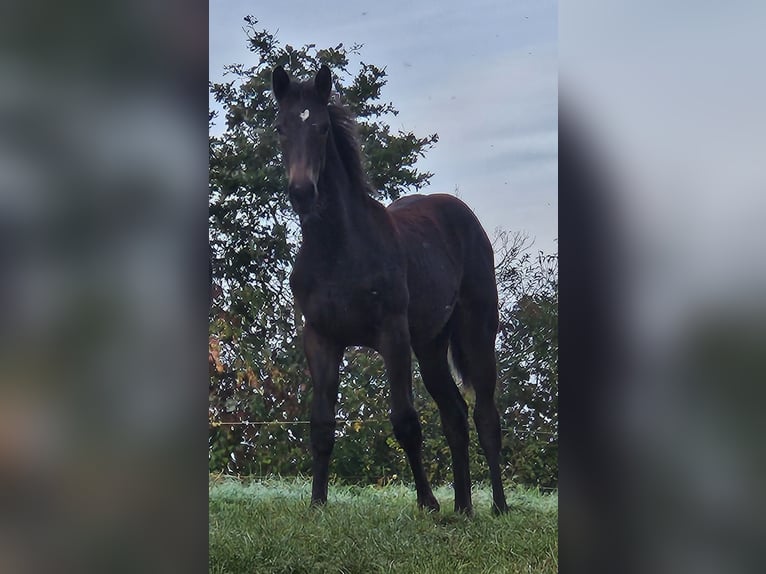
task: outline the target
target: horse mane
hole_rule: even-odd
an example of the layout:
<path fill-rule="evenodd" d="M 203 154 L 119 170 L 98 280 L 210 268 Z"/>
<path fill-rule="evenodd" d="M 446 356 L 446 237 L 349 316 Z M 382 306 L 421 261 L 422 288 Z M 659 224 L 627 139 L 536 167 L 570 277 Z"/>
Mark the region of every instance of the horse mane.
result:
<path fill-rule="evenodd" d="M 328 104 L 328 109 L 334 142 L 342 162 L 346 169 L 351 184 L 355 191 L 366 194 L 370 194 L 372 190 L 364 168 L 364 160 L 359 139 L 357 125 L 354 117 L 349 110 L 342 105 L 337 98 Z"/>

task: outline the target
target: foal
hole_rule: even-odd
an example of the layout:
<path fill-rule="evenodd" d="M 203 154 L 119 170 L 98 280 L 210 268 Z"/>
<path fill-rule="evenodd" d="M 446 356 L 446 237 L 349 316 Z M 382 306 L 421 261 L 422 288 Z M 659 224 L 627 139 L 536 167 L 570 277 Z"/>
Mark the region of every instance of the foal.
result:
<path fill-rule="evenodd" d="M 302 242 L 290 279 L 291 289 L 305 320 L 303 343 L 313 384 L 310 429 L 313 480 L 312 504 L 323 504 L 327 499 L 329 462 L 335 439 L 335 407 L 339 383 L 339 368 L 346 346 L 367 346 L 382 354 L 390 386 L 390 417 L 395 435 L 406 454 L 413 473 L 419 506 L 438 511 L 439 504 L 432 492 L 421 460 L 422 428 L 412 402 L 411 350 L 415 352 L 426 388 L 437 403 L 452 458 L 456 511 L 472 514 L 468 451 L 468 408 L 450 373 L 448 350 L 465 384 L 473 387 L 477 398 L 473 416 L 490 469 L 494 513 L 507 511 L 500 471 L 501 432 L 494 397 L 496 384 L 495 341 L 498 324 L 498 300 L 491 243 L 475 216 L 466 205 L 452 195 L 414 195 L 397 200 L 386 209 L 370 196 L 353 118 L 346 109 L 330 102 L 332 79 L 330 70 L 323 65 L 311 82 L 293 82 L 281 66 L 273 69 L 272 86 L 279 110 L 275 124 L 287 173 L 289 202 L 301 221 Z"/>

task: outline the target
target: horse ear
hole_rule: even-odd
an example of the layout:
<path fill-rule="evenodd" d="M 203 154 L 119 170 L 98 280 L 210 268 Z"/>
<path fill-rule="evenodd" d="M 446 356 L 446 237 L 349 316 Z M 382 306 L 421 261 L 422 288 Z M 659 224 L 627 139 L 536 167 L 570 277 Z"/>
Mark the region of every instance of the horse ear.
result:
<path fill-rule="evenodd" d="M 290 84 L 290 80 L 289 76 L 281 65 L 279 65 L 272 71 L 272 91 L 278 103 L 279 103 L 287 92 Z"/>
<path fill-rule="evenodd" d="M 323 64 L 317 73 L 314 80 L 314 85 L 317 92 L 324 102 L 325 104 L 329 103 L 332 86 L 332 75 L 330 70 L 327 66 Z"/>

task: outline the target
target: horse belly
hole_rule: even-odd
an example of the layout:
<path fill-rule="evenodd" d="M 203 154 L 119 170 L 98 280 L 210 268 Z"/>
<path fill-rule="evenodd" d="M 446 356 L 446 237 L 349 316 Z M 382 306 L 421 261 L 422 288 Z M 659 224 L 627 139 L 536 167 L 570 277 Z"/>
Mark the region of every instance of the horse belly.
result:
<path fill-rule="evenodd" d="M 299 301 L 299 305 L 308 324 L 324 335 L 339 341 L 346 345 L 373 345 L 383 319 L 383 303 L 378 292 L 370 290 L 351 289 L 341 285 L 328 285 L 309 294 L 303 302 Z"/>

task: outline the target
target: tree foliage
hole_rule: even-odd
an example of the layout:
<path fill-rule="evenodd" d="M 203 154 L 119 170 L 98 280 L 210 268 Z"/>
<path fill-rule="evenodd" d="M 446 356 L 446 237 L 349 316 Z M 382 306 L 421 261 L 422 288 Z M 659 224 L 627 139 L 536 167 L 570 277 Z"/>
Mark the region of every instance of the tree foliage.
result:
<path fill-rule="evenodd" d="M 512 432 L 506 434 L 504 445 L 505 459 L 513 474 L 524 483 L 552 487 L 558 482 L 558 255 L 539 253 L 531 255 L 524 236 L 499 233 L 496 249 L 500 257 L 496 269 L 500 299 L 500 327 L 498 335 L 498 405 L 503 422 Z"/>
<path fill-rule="evenodd" d="M 210 114 L 211 129 L 210 146 L 210 239 L 213 255 L 214 299 L 210 327 L 210 470 L 247 474 L 309 474 L 308 418 L 311 393 L 310 380 L 300 344 L 301 320 L 294 307 L 287 280 L 299 240 L 298 225 L 285 196 L 286 182 L 272 125 L 277 111 L 270 90 L 271 69 L 280 63 L 295 77 L 309 78 L 322 63 L 332 68 L 336 92 L 357 117 L 368 175 L 379 200 L 386 202 L 426 186 L 432 174 L 418 170 L 417 162 L 437 141 L 436 134 L 420 136 L 404 131 L 392 132 L 387 120 L 398 113 L 392 104 L 381 100 L 386 80 L 386 69 L 362 61 L 352 66 L 351 59 L 360 57 L 361 46 L 322 48 L 281 46 L 274 35 L 257 28 L 257 19 L 246 17 L 244 32 L 255 65 L 232 64 L 225 68 L 227 81 L 209 86 L 217 106 Z M 508 476 L 527 484 L 553 485 L 556 481 L 555 406 L 557 387 L 555 323 L 557 299 L 553 256 L 529 257 L 521 240 L 500 235 L 498 277 L 503 300 L 501 308 L 503 326 L 498 341 L 501 381 L 498 400 L 505 428 L 512 429 L 504 445 Z M 339 418 L 350 421 L 339 426 L 331 470 L 342 480 L 382 483 L 409 473 L 403 453 L 394 439 L 388 423 L 388 392 L 381 359 L 369 350 L 354 348 L 346 352 L 341 375 Z M 436 407 L 419 381 L 416 368 L 415 395 L 424 426 L 426 467 L 434 482 L 451 481 L 450 459 Z M 472 472 L 477 480 L 486 477 L 486 466 L 476 444 L 472 450 Z"/>

